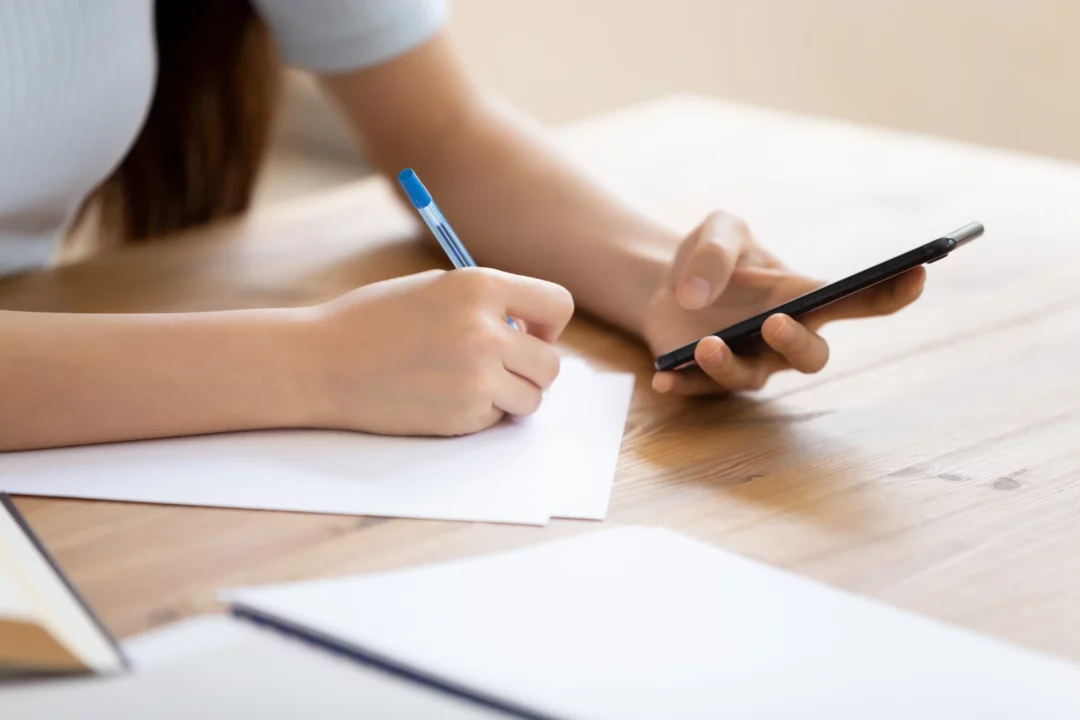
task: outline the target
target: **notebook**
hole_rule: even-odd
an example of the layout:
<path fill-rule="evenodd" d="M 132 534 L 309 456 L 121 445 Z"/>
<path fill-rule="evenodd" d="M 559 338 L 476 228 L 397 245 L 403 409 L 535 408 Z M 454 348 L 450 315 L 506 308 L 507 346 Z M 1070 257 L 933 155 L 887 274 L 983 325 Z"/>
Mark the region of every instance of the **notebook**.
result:
<path fill-rule="evenodd" d="M 486 431 L 459 438 L 387 437 L 360 433 L 300 430 L 236 433 L 0 454 L 0 491 L 37 495 L 222 507 L 543 525 L 553 516 L 600 520 L 605 516 L 633 388 L 632 374 L 596 372 L 582 360 L 568 359 L 539 411 L 530 418 L 510 419 Z"/>
<path fill-rule="evenodd" d="M 57 718 L 108 718 L 112 720 L 221 720 L 289 718 L 410 720 L 420 718 L 455 720 L 488 720 L 506 717 L 483 706 L 345 659 L 299 641 L 221 616 L 208 616 L 186 620 L 125 644 L 134 667 L 133 674 L 104 678 L 69 679 L 4 687 L 0 692 L 0 717 L 24 720 L 53 720 Z"/>
<path fill-rule="evenodd" d="M 0 493 L 0 676 L 51 674 L 115 673 L 125 669 L 125 660 L 116 643 L 28 525 L 8 496 Z"/>
<path fill-rule="evenodd" d="M 437 687 L 450 688 L 496 704 L 524 708 L 529 716 L 591 719 L 764 717 L 794 720 L 906 720 L 917 717 L 977 717 L 983 719 L 1075 719 L 1080 708 L 1080 670 L 1075 665 L 849 594 L 663 529 L 624 526 L 494 555 L 372 575 L 235 590 L 224 595 L 236 613 L 339 648 L 353 657 L 390 666 Z"/>

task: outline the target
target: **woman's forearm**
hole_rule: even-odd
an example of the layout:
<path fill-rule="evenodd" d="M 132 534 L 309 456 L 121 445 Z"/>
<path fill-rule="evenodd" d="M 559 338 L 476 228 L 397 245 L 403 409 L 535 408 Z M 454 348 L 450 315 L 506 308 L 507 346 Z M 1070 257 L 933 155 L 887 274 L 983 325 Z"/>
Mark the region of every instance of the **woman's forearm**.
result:
<path fill-rule="evenodd" d="M 303 419 L 298 355 L 292 350 L 292 340 L 302 324 L 290 310 L 243 311 L 165 315 L 80 315 L 0 311 L 0 451 L 295 425 Z"/>

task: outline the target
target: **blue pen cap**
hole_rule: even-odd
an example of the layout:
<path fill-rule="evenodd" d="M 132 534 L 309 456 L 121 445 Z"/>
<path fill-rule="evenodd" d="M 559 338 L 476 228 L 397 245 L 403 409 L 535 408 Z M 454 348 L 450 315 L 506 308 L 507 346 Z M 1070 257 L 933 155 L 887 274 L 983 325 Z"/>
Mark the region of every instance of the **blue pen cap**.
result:
<path fill-rule="evenodd" d="M 432 203 L 432 197 L 418 177 L 412 169 L 407 168 L 400 172 L 398 178 L 399 182 L 407 194 L 410 200 L 416 209 L 423 209 Z"/>

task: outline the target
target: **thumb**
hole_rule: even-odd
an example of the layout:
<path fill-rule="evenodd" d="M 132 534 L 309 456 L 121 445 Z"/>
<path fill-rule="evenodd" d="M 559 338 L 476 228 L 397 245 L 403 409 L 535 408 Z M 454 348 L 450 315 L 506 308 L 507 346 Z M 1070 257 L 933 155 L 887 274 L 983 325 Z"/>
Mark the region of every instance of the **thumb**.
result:
<path fill-rule="evenodd" d="M 672 275 L 676 300 L 684 309 L 699 310 L 713 303 L 724 291 L 743 251 L 750 244 L 750 236 L 745 224 L 738 218 L 723 212 L 714 212 L 683 242 L 677 253 Z"/>

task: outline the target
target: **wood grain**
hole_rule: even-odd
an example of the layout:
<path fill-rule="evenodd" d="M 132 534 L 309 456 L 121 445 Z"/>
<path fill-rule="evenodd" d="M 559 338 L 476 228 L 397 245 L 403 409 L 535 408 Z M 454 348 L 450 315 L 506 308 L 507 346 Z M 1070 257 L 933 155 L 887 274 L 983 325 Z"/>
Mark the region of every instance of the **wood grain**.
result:
<path fill-rule="evenodd" d="M 660 524 L 816 579 L 1033 648 L 1080 661 L 1080 388 L 1075 371 L 1080 350 L 1080 245 L 1080 167 L 840 123 L 790 116 L 691 97 L 658 101 L 563 128 L 558 135 L 561 148 L 630 201 L 685 231 L 716 206 L 743 214 L 761 238 L 794 265 L 828 279 L 978 219 L 987 224 L 987 236 L 933 268 L 924 300 L 896 317 L 829 328 L 834 360 L 821 375 L 780 377 L 758 395 L 722 402 L 687 401 L 658 397 L 648 389 L 650 358 L 634 341 L 579 317 L 565 336 L 566 350 L 638 376 L 608 523 Z M 21 498 L 19 506 L 113 629 L 126 636 L 187 614 L 216 609 L 215 592 L 222 587 L 383 569 L 523 545 L 601 527 L 595 523 L 561 521 L 539 528 Z M 419 228 L 382 181 L 370 180 L 175 240 L 0 284 L 1 307 L 88 312 L 186 310 L 313 303 L 367 282 L 438 264 L 415 239 Z"/>

